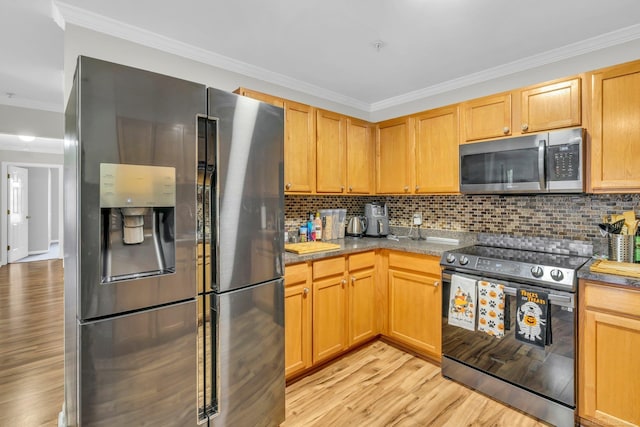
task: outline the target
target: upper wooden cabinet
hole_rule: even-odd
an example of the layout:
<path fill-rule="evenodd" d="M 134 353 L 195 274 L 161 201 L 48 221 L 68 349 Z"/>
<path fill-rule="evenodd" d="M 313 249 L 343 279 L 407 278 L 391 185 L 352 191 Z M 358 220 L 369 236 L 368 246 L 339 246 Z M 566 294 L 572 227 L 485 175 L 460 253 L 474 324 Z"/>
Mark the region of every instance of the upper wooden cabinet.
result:
<path fill-rule="evenodd" d="M 578 126 L 582 123 L 581 82 L 580 77 L 575 77 L 531 86 L 505 93 L 484 97 L 462 103 L 463 115 L 463 129 L 462 142 L 470 142 L 487 139 L 518 135 L 574 126 Z"/>
<path fill-rule="evenodd" d="M 577 126 L 581 124 L 581 86 L 579 77 L 556 83 L 530 87 L 521 91 L 520 128 L 521 133 L 535 132 L 566 127 Z"/>
<path fill-rule="evenodd" d="M 315 109 L 308 105 L 286 100 L 284 101 L 285 115 L 284 167 L 285 192 L 292 193 L 313 193 L 315 189 L 316 165 L 316 124 Z"/>
<path fill-rule="evenodd" d="M 581 281 L 579 294 L 581 300 L 579 306 L 579 365 L 578 412 L 581 417 L 602 425 L 613 426 L 640 426 L 640 377 L 638 349 L 640 348 L 640 293 L 639 289 L 608 286 L 603 283 Z"/>
<path fill-rule="evenodd" d="M 378 123 L 376 135 L 376 194 L 412 194 L 413 180 L 412 173 L 414 165 L 414 139 L 413 119 L 408 117 L 390 120 Z"/>
<path fill-rule="evenodd" d="M 510 92 L 505 94 L 494 95 L 469 101 L 463 103 L 464 125 L 464 140 L 469 141 L 506 136 L 511 135 L 512 131 L 511 126 L 511 106 L 512 96 Z"/>
<path fill-rule="evenodd" d="M 459 173 L 458 169 L 459 159 L 458 144 L 459 140 L 458 131 L 459 127 L 458 114 L 459 107 L 455 105 L 426 112 L 415 117 L 415 193 L 455 193 L 459 191 Z"/>
<path fill-rule="evenodd" d="M 640 124 L 640 60 L 594 72 L 591 76 L 592 89 L 590 174 L 589 191 L 596 193 L 620 193 L 640 191 Z"/>
<path fill-rule="evenodd" d="M 371 124 L 364 121 L 351 118 L 347 118 L 347 125 L 346 180 L 347 192 L 350 194 L 371 194 L 373 191 L 374 169 L 374 161 L 373 128 Z"/>
<path fill-rule="evenodd" d="M 346 160 L 347 118 L 339 114 L 323 110 L 317 110 L 316 127 L 316 191 L 319 193 L 344 193 L 346 189 Z"/>

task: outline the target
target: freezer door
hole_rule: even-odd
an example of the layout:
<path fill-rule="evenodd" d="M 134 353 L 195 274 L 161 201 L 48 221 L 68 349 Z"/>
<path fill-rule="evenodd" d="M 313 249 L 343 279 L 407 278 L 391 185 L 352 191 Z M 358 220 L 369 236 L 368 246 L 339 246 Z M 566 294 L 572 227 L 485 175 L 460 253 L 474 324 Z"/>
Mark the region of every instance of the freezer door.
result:
<path fill-rule="evenodd" d="M 197 425 L 196 386 L 196 301 L 187 302 L 79 325 L 80 342 L 79 391 L 80 404 L 79 425 L 96 426 L 179 425 Z"/>
<path fill-rule="evenodd" d="M 216 368 L 213 374 L 217 376 L 212 382 L 217 390 L 217 398 L 211 403 L 216 413 L 211 416 L 211 426 L 278 426 L 285 418 L 284 338 L 284 289 L 283 279 L 223 294 L 214 294 L 214 303 L 211 309 L 216 329 L 216 346 L 211 357 Z"/>
<path fill-rule="evenodd" d="M 248 98 L 210 88 L 208 92 L 208 112 L 211 126 L 216 127 L 208 132 L 208 152 L 214 151 L 215 167 L 215 179 L 210 180 L 214 187 L 211 214 L 212 233 L 211 257 L 215 275 L 212 285 L 215 291 L 222 292 L 272 280 L 283 275 L 283 264 L 282 260 L 284 219 L 283 170 L 284 120 L 283 109 Z"/>

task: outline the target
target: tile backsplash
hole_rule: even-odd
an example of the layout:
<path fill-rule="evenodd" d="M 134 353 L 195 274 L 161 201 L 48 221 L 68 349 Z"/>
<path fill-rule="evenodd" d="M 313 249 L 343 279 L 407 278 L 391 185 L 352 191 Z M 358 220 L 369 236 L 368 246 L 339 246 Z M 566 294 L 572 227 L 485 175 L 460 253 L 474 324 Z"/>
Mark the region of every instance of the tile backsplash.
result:
<path fill-rule="evenodd" d="M 414 196 L 299 196 L 289 195 L 285 196 L 285 225 L 287 230 L 295 230 L 303 222 L 308 212 L 329 208 L 347 208 L 347 219 L 353 215 L 363 215 L 365 202 L 387 202 L 391 226 L 410 226 L 413 212 L 421 212 L 423 216 L 423 228 L 475 232 L 498 233 L 519 236 L 535 236 L 588 241 L 601 238 L 597 225 L 604 215 L 612 214 L 634 209 L 640 213 L 640 194 L 624 194 L 592 195 L 581 195 L 493 196 L 488 195 Z"/>

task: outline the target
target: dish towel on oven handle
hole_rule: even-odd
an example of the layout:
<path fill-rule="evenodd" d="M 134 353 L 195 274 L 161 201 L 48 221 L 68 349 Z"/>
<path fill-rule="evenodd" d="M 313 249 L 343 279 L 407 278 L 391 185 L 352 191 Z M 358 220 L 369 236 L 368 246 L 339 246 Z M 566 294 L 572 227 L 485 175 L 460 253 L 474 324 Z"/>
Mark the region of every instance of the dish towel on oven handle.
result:
<path fill-rule="evenodd" d="M 475 332 L 476 302 L 476 280 L 453 273 L 451 281 L 449 310 L 448 315 L 448 324 L 470 330 Z"/>
<path fill-rule="evenodd" d="M 481 280 L 477 283 L 478 289 L 478 331 L 484 332 L 496 338 L 502 338 L 505 333 L 505 301 L 504 284 Z"/>
<path fill-rule="evenodd" d="M 516 297 L 517 306 L 516 315 L 516 339 L 526 343 L 532 344 L 543 348 L 547 345 L 551 345 L 551 321 L 548 292 L 536 291 L 524 288 L 520 288 L 517 292 Z"/>

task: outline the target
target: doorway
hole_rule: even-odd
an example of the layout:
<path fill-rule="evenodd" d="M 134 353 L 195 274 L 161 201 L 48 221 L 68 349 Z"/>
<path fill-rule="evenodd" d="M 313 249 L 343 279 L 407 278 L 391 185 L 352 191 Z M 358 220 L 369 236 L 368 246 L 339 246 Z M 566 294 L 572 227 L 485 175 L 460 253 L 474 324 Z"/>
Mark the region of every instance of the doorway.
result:
<path fill-rule="evenodd" d="M 25 163 L 19 162 L 2 162 L 0 185 L 3 191 L 0 201 L 0 212 L 7 212 L 7 215 L 1 215 L 0 232 L 0 266 L 13 262 L 25 262 L 63 257 L 63 170 L 62 165 L 56 164 Z"/>

